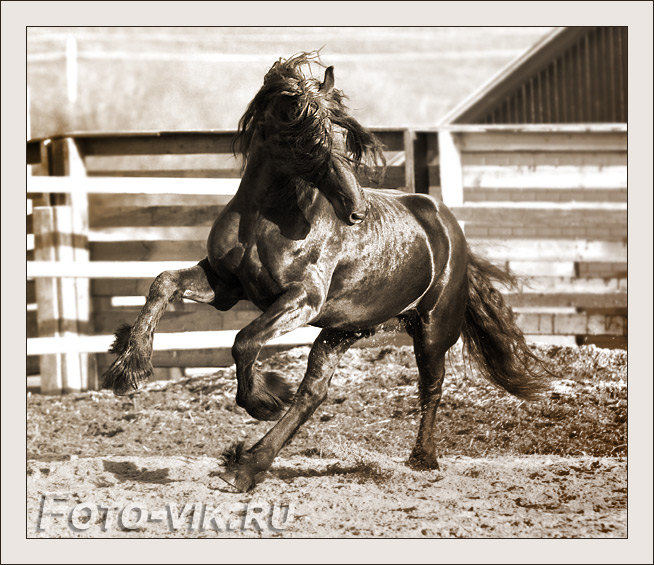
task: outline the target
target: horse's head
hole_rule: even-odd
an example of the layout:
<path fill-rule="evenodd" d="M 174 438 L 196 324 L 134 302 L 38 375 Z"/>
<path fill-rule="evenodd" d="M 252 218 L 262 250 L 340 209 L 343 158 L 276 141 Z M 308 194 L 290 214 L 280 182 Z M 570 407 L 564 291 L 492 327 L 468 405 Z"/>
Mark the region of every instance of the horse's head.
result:
<path fill-rule="evenodd" d="M 364 192 L 349 164 L 336 157 L 329 164 L 324 174 L 319 178 L 313 179 L 311 174 L 306 180 L 313 183 L 331 204 L 338 218 L 349 225 L 353 225 L 361 222 L 366 218 L 368 211 L 368 202 Z"/>
<path fill-rule="evenodd" d="M 331 154 L 322 168 L 318 168 L 313 174 L 308 174 L 303 177 L 305 181 L 312 182 L 322 192 L 332 205 L 337 216 L 347 224 L 352 225 L 362 222 L 368 213 L 368 203 L 363 190 L 356 176 L 348 149 L 348 130 L 335 123 L 330 123 L 330 138 Z M 320 85 L 319 91 L 329 105 L 335 102 L 329 98 L 334 91 L 334 68 L 331 66 L 326 69 L 324 79 Z"/>
<path fill-rule="evenodd" d="M 243 156 L 245 164 L 253 151 L 260 151 L 278 175 L 288 180 L 297 179 L 314 186 L 327 198 L 339 219 L 350 225 L 362 222 L 366 217 L 368 205 L 364 192 L 357 179 L 357 172 L 380 163 L 384 164 L 382 146 L 372 134 L 347 113 L 343 93 L 334 87 L 334 67 L 327 67 L 322 81 L 307 75 L 302 69 L 318 59 L 318 53 L 302 53 L 289 59 L 277 61 L 265 76 L 263 85 L 240 120 L 235 146 Z"/>

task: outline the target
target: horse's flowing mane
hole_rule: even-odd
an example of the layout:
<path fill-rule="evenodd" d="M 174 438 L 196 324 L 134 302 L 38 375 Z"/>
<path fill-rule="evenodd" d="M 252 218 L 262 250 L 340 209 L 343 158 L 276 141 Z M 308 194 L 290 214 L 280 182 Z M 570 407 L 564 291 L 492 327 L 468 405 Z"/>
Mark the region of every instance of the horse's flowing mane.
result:
<path fill-rule="evenodd" d="M 234 153 L 242 155 L 244 168 L 255 145 L 264 145 L 267 156 L 275 161 L 285 173 L 298 176 L 313 175 L 320 176 L 332 158 L 336 157 L 349 164 L 355 170 L 364 172 L 370 179 L 375 177 L 373 167 L 386 165 L 380 141 L 348 113 L 343 92 L 337 89 L 321 90 L 321 82 L 311 75 L 311 63 L 324 67 L 320 61 L 318 51 L 300 53 L 285 60 L 280 58 L 265 75 L 263 86 L 256 95 L 241 118 L 233 144 Z M 342 128 L 346 134 L 346 150 L 339 150 L 333 143 L 338 128 Z"/>

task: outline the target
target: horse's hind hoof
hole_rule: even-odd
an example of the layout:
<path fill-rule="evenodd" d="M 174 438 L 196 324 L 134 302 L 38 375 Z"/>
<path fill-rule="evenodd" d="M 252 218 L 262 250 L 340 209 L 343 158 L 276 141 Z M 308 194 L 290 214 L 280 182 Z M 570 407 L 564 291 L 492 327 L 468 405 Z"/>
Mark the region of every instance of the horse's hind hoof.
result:
<path fill-rule="evenodd" d="M 246 472 L 237 470 L 228 470 L 219 474 L 219 478 L 239 492 L 245 493 L 253 489 L 256 483 L 253 476 Z"/>
<path fill-rule="evenodd" d="M 423 453 L 417 453 L 414 451 L 409 458 L 407 465 L 411 468 L 415 470 L 440 470 L 440 466 L 436 457 L 432 455 Z"/>

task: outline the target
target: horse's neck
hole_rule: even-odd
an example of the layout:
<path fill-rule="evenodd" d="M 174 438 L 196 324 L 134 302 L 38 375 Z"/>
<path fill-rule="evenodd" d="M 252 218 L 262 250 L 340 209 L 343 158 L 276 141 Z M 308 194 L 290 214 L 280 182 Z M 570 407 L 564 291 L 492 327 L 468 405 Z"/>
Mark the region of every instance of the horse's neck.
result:
<path fill-rule="evenodd" d="M 306 221 L 311 221 L 316 214 L 320 213 L 323 203 L 318 189 L 314 186 L 299 179 L 293 179 L 285 178 L 277 173 L 265 160 L 254 159 L 248 163 L 244 172 L 239 192 L 250 210 L 254 212 L 261 211 L 275 211 L 280 215 L 292 216 L 294 211 L 300 213 Z"/>

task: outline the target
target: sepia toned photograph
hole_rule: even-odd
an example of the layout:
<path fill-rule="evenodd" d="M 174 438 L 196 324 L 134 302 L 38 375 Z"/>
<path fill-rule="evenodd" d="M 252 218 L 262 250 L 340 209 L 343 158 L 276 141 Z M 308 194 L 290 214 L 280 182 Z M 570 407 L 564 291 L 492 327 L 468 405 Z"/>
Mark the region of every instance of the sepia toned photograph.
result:
<path fill-rule="evenodd" d="M 337 26 L 26 26 L 25 33 L 26 139 L 26 502 L 26 539 L 203 538 L 482 540 L 628 539 L 628 132 L 629 26 L 354 26 Z"/>

